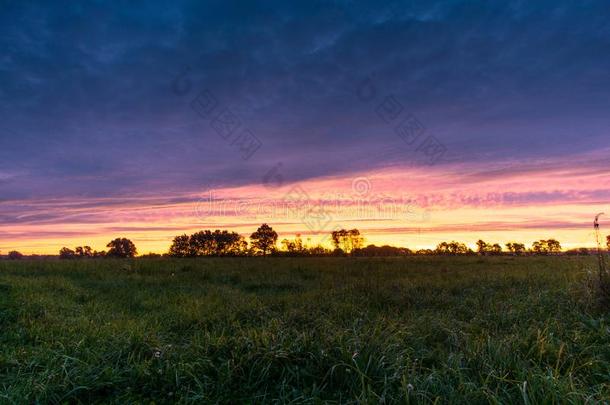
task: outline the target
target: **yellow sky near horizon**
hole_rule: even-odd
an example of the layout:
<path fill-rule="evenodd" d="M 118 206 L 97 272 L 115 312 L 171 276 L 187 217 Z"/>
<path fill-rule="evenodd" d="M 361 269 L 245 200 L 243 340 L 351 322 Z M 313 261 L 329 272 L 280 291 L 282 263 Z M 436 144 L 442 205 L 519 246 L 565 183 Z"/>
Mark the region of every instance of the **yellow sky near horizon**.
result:
<path fill-rule="evenodd" d="M 374 172 L 314 179 L 273 188 L 258 185 L 195 191 L 176 195 L 153 194 L 116 198 L 41 200 L 20 202 L 18 221 L 3 226 L 0 242 L 0 251 L 18 250 L 26 254 L 57 254 L 60 248 L 88 245 L 97 250 L 105 250 L 107 242 L 116 237 L 127 237 L 134 241 L 140 254 L 151 252 L 162 253 L 167 251 L 174 236 L 203 229 L 229 229 L 248 237 L 261 223 L 269 223 L 280 235 L 279 239 L 290 238 L 299 232 L 312 246 L 321 242 L 329 247 L 329 233 L 336 228 L 359 228 L 368 244 L 403 246 L 412 249 L 434 248 L 439 242 L 457 240 L 473 248 L 478 239 L 501 244 L 516 241 L 530 246 L 535 240 L 553 238 L 561 242 L 564 249 L 596 246 L 592 223 L 595 215 L 606 210 L 606 193 L 610 188 L 610 174 L 603 170 L 581 173 L 558 165 L 524 171 L 524 165 L 517 170 L 506 164 L 483 170 L 471 167 L 435 168 L 391 168 Z"/>

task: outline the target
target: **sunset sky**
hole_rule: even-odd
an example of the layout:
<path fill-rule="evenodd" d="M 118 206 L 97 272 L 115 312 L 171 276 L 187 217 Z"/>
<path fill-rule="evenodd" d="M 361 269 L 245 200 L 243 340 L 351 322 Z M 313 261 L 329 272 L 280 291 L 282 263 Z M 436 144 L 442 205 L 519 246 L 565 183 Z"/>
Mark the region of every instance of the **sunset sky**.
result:
<path fill-rule="evenodd" d="M 566 248 L 595 245 L 592 222 L 596 213 L 610 210 L 610 5 L 609 1 L 391 1 L 267 1 L 29 2 L 0 0 L 0 252 L 55 254 L 63 246 L 89 245 L 100 251 L 114 237 L 132 238 L 140 252 L 166 252 L 174 235 L 205 229 L 231 229 L 247 236 L 266 221 L 284 238 L 299 233 L 312 244 L 328 243 L 327 235 L 335 228 L 359 228 L 368 243 L 425 248 L 453 239 L 473 246 L 478 239 L 501 243 L 556 238 Z"/>

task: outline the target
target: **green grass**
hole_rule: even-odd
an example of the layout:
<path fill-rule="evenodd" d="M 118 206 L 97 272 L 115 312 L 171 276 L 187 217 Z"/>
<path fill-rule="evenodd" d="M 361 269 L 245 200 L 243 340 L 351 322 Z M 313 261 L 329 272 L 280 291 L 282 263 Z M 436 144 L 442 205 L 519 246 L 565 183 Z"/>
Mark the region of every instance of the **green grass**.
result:
<path fill-rule="evenodd" d="M 413 257 L 392 259 L 302 258 L 97 261 L 0 262 L 0 403 L 178 402 L 187 403 L 318 403 L 325 402 L 348 403 L 580 403 L 610 400 L 610 324 L 602 312 L 589 310 L 575 292 L 595 258 L 488 258 L 466 257 L 451 258 Z"/>

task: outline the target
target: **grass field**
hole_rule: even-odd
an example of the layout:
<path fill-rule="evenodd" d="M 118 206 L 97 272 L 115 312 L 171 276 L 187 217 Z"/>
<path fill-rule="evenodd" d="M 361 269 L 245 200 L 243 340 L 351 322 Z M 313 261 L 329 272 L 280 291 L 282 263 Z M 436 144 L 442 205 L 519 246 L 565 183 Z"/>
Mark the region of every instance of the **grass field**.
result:
<path fill-rule="evenodd" d="M 537 257 L 458 258 L 411 257 L 391 259 L 317 258 L 224 259 L 99 261 L 0 262 L 0 403 L 87 403 L 166 402 L 231 403 L 307 402 L 366 403 L 578 403 L 610 400 L 610 324 L 602 312 L 587 307 L 578 292 L 587 269 L 595 266 L 595 258 Z"/>

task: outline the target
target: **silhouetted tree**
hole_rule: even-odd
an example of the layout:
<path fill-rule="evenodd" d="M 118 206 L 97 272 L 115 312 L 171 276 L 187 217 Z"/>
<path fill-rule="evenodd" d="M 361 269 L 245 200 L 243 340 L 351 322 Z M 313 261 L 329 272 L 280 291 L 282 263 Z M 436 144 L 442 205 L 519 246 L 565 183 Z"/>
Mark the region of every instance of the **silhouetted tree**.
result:
<path fill-rule="evenodd" d="M 383 257 L 402 256 L 406 256 L 412 254 L 412 252 L 409 248 L 394 247 L 386 245 L 379 247 L 371 244 L 363 248 L 355 249 L 352 253 L 353 256 L 371 257 Z"/>
<path fill-rule="evenodd" d="M 502 253 L 502 248 L 498 243 L 494 243 L 489 249 L 490 253 L 493 255 L 501 255 Z"/>
<path fill-rule="evenodd" d="M 214 242 L 214 254 L 217 256 L 235 256 L 241 254 L 247 250 L 247 243 L 242 236 L 234 232 L 216 230 L 212 234 Z"/>
<path fill-rule="evenodd" d="M 609 234 L 606 238 L 607 246 L 607 247 L 610 252 L 610 236 Z"/>
<path fill-rule="evenodd" d="M 316 245 L 318 246 L 311 247 L 307 249 L 307 254 L 313 256 L 325 256 L 330 254 L 331 252 L 330 250 L 320 245 Z"/>
<path fill-rule="evenodd" d="M 75 255 L 81 258 L 90 257 L 94 256 L 93 255 L 93 252 L 90 246 L 79 247 L 81 246 L 75 248 Z"/>
<path fill-rule="evenodd" d="M 290 253 L 294 253 L 295 249 L 295 245 L 293 241 L 287 239 L 283 239 L 281 242 L 282 249 L 287 252 Z"/>
<path fill-rule="evenodd" d="M 290 255 L 302 255 L 307 253 L 303 245 L 303 242 L 301 238 L 300 234 L 297 234 L 294 240 L 282 239 L 281 243 L 283 250 Z"/>
<path fill-rule="evenodd" d="M 511 242 L 506 244 L 507 250 L 511 253 L 516 255 L 520 255 L 524 253 L 525 253 L 526 249 L 524 244 Z"/>
<path fill-rule="evenodd" d="M 72 259 L 74 259 L 76 254 L 75 255 L 75 251 L 66 247 L 63 247 L 59 252 L 59 258 L 63 260 Z"/>
<path fill-rule="evenodd" d="M 533 243 L 532 247 L 532 251 L 536 254 L 550 254 L 548 253 L 555 254 L 561 252 L 561 243 L 554 239 L 550 239 L 548 240 L 540 240 Z"/>
<path fill-rule="evenodd" d="M 554 239 L 550 239 L 546 241 L 549 253 L 560 253 L 562 248 L 560 242 Z"/>
<path fill-rule="evenodd" d="M 364 240 L 360 233 L 359 229 L 354 229 L 350 230 L 340 229 L 332 232 L 331 236 L 332 238 L 332 242 L 336 249 L 340 249 L 346 253 L 350 253 L 354 250 L 362 247 Z"/>
<path fill-rule="evenodd" d="M 204 230 L 191 235 L 189 242 L 191 255 L 200 256 L 216 256 L 237 255 L 243 253 L 247 248 L 247 244 L 240 235 L 234 232 L 215 230 L 216 231 Z"/>
<path fill-rule="evenodd" d="M 8 254 L 8 259 L 11 260 L 21 260 L 24 256 L 23 254 L 17 251 L 10 251 Z"/>
<path fill-rule="evenodd" d="M 169 250 L 169 255 L 173 257 L 215 256 L 233 256 L 243 254 L 247 251 L 247 244 L 242 236 L 234 232 L 216 230 L 212 232 L 211 230 L 202 230 L 190 236 L 184 235 L 175 237 Z"/>
<path fill-rule="evenodd" d="M 438 244 L 435 250 L 436 253 L 439 254 L 449 254 L 449 247 L 447 242 L 442 242 Z"/>
<path fill-rule="evenodd" d="M 64 247 L 59 251 L 59 258 L 62 259 L 88 258 L 97 258 L 106 256 L 106 251 L 97 252 L 99 251 L 93 251 L 91 247 L 87 246 L 82 247 L 78 246 L 74 250 Z"/>
<path fill-rule="evenodd" d="M 480 255 L 501 255 L 502 253 L 502 247 L 497 243 L 489 243 L 485 242 L 482 240 L 478 240 L 476 244 L 477 244 L 477 253 Z"/>
<path fill-rule="evenodd" d="M 131 258 L 137 256 L 137 250 L 135 244 L 127 238 L 117 238 L 107 244 L 109 250 L 106 255 L 112 257 L 125 258 Z"/>
<path fill-rule="evenodd" d="M 275 251 L 278 235 L 270 226 L 266 224 L 262 224 L 250 237 L 254 251 L 262 253 L 263 257 L 267 255 L 267 253 Z"/>
<path fill-rule="evenodd" d="M 478 240 L 476 244 L 477 244 L 477 252 L 481 255 L 485 255 L 487 251 L 487 243 L 482 240 Z"/>
<path fill-rule="evenodd" d="M 190 236 L 189 241 L 190 256 L 212 256 L 215 251 L 215 243 L 214 238 L 210 230 L 206 230 L 197 232 Z"/>
<path fill-rule="evenodd" d="M 437 246 L 435 253 L 445 255 L 452 255 L 467 254 L 470 250 L 465 244 L 454 241 L 450 242 L 442 242 L 439 244 Z"/>
<path fill-rule="evenodd" d="M 186 257 L 191 256 L 190 243 L 190 237 L 185 234 L 183 235 L 177 236 L 174 238 L 169 250 L 169 255 L 173 257 Z"/>

